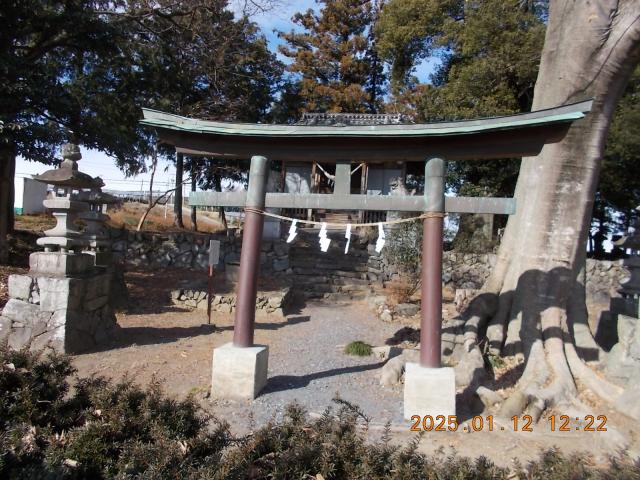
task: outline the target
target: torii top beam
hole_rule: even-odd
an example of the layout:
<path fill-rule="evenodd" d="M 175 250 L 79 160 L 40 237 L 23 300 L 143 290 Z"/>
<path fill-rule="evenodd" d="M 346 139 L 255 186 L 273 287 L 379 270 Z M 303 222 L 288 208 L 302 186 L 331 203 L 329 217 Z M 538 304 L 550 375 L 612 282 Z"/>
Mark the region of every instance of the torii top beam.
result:
<path fill-rule="evenodd" d="M 537 155 L 545 144 L 559 141 L 564 137 L 572 122 L 581 119 L 591 110 L 592 100 L 522 114 L 466 121 L 416 124 L 361 126 L 317 126 L 231 123 L 199 120 L 143 108 L 144 118 L 141 123 L 157 130 L 161 141 L 175 146 L 178 152 L 194 155 L 247 159 L 254 154 L 267 156 L 275 160 L 335 162 L 341 160 L 376 162 L 401 161 L 425 161 L 426 156 L 438 156 L 451 160 L 466 160 L 517 157 Z"/>

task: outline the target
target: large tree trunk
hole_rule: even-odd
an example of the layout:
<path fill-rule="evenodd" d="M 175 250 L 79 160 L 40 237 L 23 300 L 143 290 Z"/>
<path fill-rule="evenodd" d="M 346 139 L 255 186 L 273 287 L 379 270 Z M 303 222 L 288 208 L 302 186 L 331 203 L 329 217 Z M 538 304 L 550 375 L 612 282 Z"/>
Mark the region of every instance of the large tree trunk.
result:
<path fill-rule="evenodd" d="M 184 229 L 182 210 L 183 208 L 183 199 L 182 190 L 183 178 L 184 158 L 182 153 L 177 153 L 176 158 L 176 171 L 174 205 L 174 226 L 181 229 Z"/>
<path fill-rule="evenodd" d="M 13 144 L 3 144 L 0 148 L 0 263 L 7 263 L 9 254 L 7 235 L 13 232 L 14 224 L 14 184 L 16 160 L 16 152 Z"/>
<path fill-rule="evenodd" d="M 584 289 L 584 268 L 586 244 L 604 146 L 614 109 L 640 56 L 640 0 L 603 0 L 587 2 L 559 0 L 551 2 L 549 21 L 535 92 L 533 110 L 541 109 L 594 97 L 593 110 L 586 118 L 575 123 L 562 142 L 545 146 L 540 155 L 523 159 L 516 189 L 517 213 L 509 219 L 496 265 L 483 290 L 499 296 L 494 308 L 469 312 L 465 336 L 468 348 L 482 340 L 484 330 L 491 351 L 521 358 L 526 364 L 518 386 L 530 400 L 547 405 L 576 401 L 576 379 L 606 400 L 612 400 L 621 390 L 600 380 L 582 361 L 596 359 L 599 351 L 588 329 Z"/>

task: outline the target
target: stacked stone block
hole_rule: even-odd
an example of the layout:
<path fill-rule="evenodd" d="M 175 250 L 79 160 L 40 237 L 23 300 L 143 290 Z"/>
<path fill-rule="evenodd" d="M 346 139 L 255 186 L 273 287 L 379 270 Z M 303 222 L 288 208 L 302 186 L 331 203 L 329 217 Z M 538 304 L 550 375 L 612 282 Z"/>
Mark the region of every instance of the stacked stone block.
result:
<path fill-rule="evenodd" d="M 258 290 L 256 301 L 256 312 L 260 313 L 284 315 L 284 311 L 291 302 L 292 298 L 290 287 L 285 287 L 280 289 L 271 291 Z M 171 293 L 172 302 L 176 305 L 183 307 L 202 310 L 206 311 L 208 303 L 208 293 L 205 288 L 174 289 Z M 211 304 L 213 312 L 227 313 L 231 313 L 235 311 L 236 301 L 236 293 L 234 291 L 227 293 L 214 293 L 212 299 Z"/>
<path fill-rule="evenodd" d="M 0 340 L 6 340 L 12 349 L 21 349 L 27 347 L 33 350 L 49 348 L 59 352 L 72 353 L 79 353 L 107 341 L 117 327 L 115 317 L 109 305 L 109 294 L 111 275 L 106 273 L 79 277 L 57 277 L 34 274 L 10 275 L 8 284 L 10 299 L 3 310 L 0 319 Z"/>

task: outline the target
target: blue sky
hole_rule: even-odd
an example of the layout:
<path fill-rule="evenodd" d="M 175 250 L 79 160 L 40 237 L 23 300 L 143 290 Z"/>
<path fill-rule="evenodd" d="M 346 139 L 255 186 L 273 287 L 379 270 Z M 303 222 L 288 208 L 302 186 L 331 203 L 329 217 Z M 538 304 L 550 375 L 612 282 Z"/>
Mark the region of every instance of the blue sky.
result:
<path fill-rule="evenodd" d="M 278 7 L 272 11 L 261 13 L 253 17 L 255 21 L 259 24 L 268 41 L 271 50 L 276 51 L 278 46 L 283 43 L 277 36 L 277 31 L 289 32 L 297 26 L 291 22 L 291 17 L 298 11 L 304 12 L 310 8 L 316 10 L 320 9 L 314 0 L 289 1 L 284 0 L 280 2 Z M 417 66 L 413 73 L 422 83 L 426 83 L 430 81 L 430 76 L 433 71 L 436 64 L 435 59 L 427 59 Z M 289 59 L 279 54 L 279 59 L 285 62 Z M 244 3 L 241 0 L 236 0 L 236 5 Z M 241 10 L 237 5 L 236 9 Z"/>
<path fill-rule="evenodd" d="M 101 152 L 83 149 L 83 158 L 78 165 L 81 170 L 93 176 L 101 176 L 106 184 L 106 189 L 117 190 L 147 190 L 150 175 L 147 173 L 127 178 L 117 167 L 114 160 Z M 290 31 L 295 25 L 291 22 L 291 18 L 296 12 L 318 7 L 314 0 L 278 0 L 274 9 L 253 15 L 253 19 L 258 23 L 266 37 L 270 47 L 273 51 L 277 51 L 277 47 L 281 42 L 277 35 L 277 31 Z M 163 190 L 170 188 L 175 177 L 175 169 L 170 162 L 160 164 L 154 183 L 156 189 Z M 48 168 L 40 163 L 23 161 L 20 157 L 17 161 L 16 172 L 16 177 L 23 177 L 44 172 Z M 427 82 L 434 66 L 434 62 L 427 60 L 417 67 L 414 73 L 421 82 Z M 231 5 L 232 9 L 237 12 L 242 11 L 243 0 L 232 0 Z M 284 61 L 285 57 L 279 56 Z"/>

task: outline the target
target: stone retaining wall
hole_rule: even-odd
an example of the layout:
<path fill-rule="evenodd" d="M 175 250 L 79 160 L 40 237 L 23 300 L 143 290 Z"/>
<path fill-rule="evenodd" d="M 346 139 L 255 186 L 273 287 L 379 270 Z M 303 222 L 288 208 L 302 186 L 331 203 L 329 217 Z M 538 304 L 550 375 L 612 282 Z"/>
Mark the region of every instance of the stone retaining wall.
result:
<path fill-rule="evenodd" d="M 604 260 L 600 261 L 591 259 L 587 259 L 586 266 L 586 288 L 587 300 L 592 303 L 609 304 L 610 298 L 619 296 L 618 291 L 620 284 L 624 282 L 630 277 L 629 272 L 623 265 L 623 260 L 609 261 Z"/>
<path fill-rule="evenodd" d="M 256 311 L 270 314 L 274 313 L 284 315 L 284 311 L 291 301 L 291 290 L 288 286 L 283 288 L 271 291 L 260 290 L 257 292 L 256 307 Z M 172 302 L 176 305 L 188 308 L 197 309 L 206 311 L 208 303 L 208 294 L 206 290 L 198 289 L 186 289 L 175 289 L 171 293 Z M 211 304 L 213 312 L 227 313 L 231 313 L 235 311 L 236 299 L 235 289 L 232 289 L 233 292 L 214 294 Z"/>
<path fill-rule="evenodd" d="M 461 289 L 480 289 L 496 263 L 497 255 L 491 254 L 457 253 L 453 251 L 446 251 L 443 256 L 443 283 L 454 290 Z M 624 260 L 606 261 L 587 259 L 586 264 L 586 294 L 588 303 L 595 303 L 608 304 L 610 298 L 619 296 L 617 291 L 620 287 L 620 283 L 629 278 L 629 272 L 622 264 Z M 385 280 L 399 280 L 401 276 L 393 265 L 389 265 L 383 255 L 371 256 L 368 264 L 376 266 L 371 271 L 378 275 L 380 273 Z"/>
<path fill-rule="evenodd" d="M 290 277 L 293 287 L 304 292 L 307 297 L 324 297 L 335 300 L 350 297 L 366 296 L 385 282 L 402 279 L 402 275 L 396 266 L 390 264 L 383 254 L 376 254 L 373 245 L 352 241 L 349 254 L 343 255 L 344 241 L 343 232 L 330 232 L 332 243 L 328 253 L 321 253 L 317 242 L 317 233 L 301 232 L 297 239 L 290 245 L 281 240 L 263 242 L 261 256 L 261 275 L 266 276 L 275 274 Z M 159 268 L 171 267 L 203 270 L 207 268 L 209 240 L 214 239 L 221 241 L 220 263 L 217 270 L 224 271 L 227 264 L 236 265 L 240 260 L 241 238 L 233 229 L 229 235 L 217 235 L 193 233 L 155 233 L 112 230 L 114 255 L 132 266 Z M 458 253 L 448 250 L 443 257 L 443 283 L 453 289 L 477 289 L 481 287 L 496 262 L 496 254 Z M 599 261 L 587 259 L 587 300 L 592 303 L 607 303 L 612 296 L 616 296 L 620 283 L 628 277 L 628 272 L 622 265 L 622 261 Z"/>
<path fill-rule="evenodd" d="M 167 268 L 167 267 L 202 270 L 208 268 L 209 248 L 210 240 L 220 240 L 220 261 L 216 270 L 224 271 L 226 265 L 239 263 L 242 238 L 231 228 L 229 235 L 182 232 L 178 233 L 161 233 L 139 232 L 115 229 L 110 232 L 113 244 L 114 259 L 130 266 L 148 268 Z M 284 242 L 273 242 L 269 241 L 262 244 L 261 267 L 261 272 L 265 273 L 286 271 L 289 267 L 289 245 Z"/>
<path fill-rule="evenodd" d="M 290 277 L 293 287 L 306 298 L 323 298 L 329 301 L 347 301 L 357 298 L 364 298 L 371 294 L 373 287 L 377 286 L 381 287 L 382 283 L 375 274 L 370 273 L 370 267 L 367 263 L 370 257 L 365 244 L 364 248 L 356 242 L 351 243 L 348 254 L 344 254 L 345 244 L 344 233 L 338 234 L 332 231 L 328 234 L 332 241 L 327 252 L 321 252 L 318 245 L 317 235 L 309 232 L 300 232 L 291 249 L 290 259 L 292 270 Z"/>

